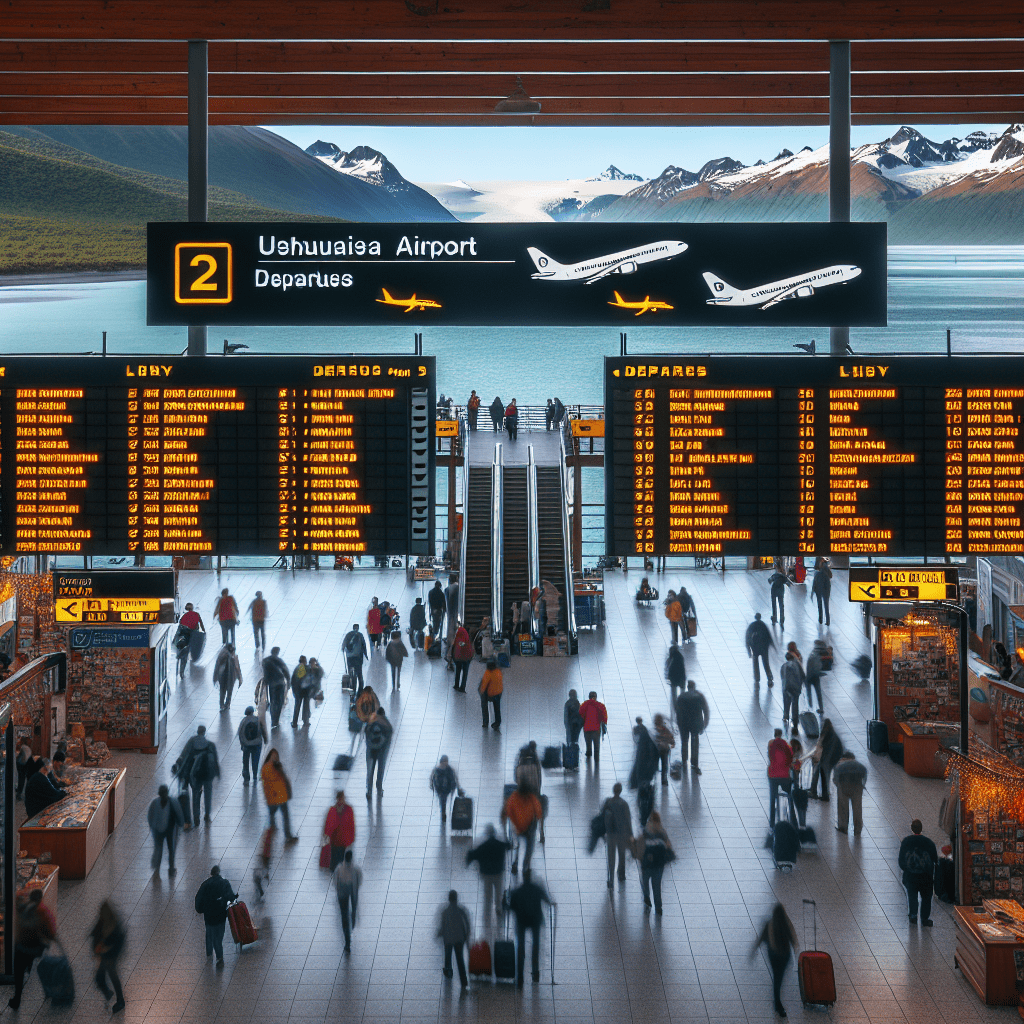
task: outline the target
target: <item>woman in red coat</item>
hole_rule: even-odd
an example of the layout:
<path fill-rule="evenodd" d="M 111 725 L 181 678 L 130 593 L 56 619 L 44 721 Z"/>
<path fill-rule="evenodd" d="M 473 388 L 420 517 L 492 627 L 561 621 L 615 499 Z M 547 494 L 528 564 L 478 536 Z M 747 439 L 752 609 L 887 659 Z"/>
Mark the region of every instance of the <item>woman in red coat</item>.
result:
<path fill-rule="evenodd" d="M 467 684 L 469 667 L 474 655 L 474 648 L 468 632 L 464 626 L 459 626 L 454 638 L 452 649 L 452 656 L 455 666 L 455 677 L 454 690 L 465 694 Z"/>
<path fill-rule="evenodd" d="M 324 835 L 330 846 L 330 871 L 334 871 L 338 864 L 344 860 L 346 850 L 355 843 L 355 825 L 353 808 L 346 803 L 344 791 L 338 791 L 335 805 L 328 811 L 324 828 Z"/>
<path fill-rule="evenodd" d="M 378 648 L 380 644 L 382 631 L 381 622 L 381 610 L 378 603 L 378 598 L 374 597 L 370 608 L 367 615 L 367 632 L 372 648 Z"/>

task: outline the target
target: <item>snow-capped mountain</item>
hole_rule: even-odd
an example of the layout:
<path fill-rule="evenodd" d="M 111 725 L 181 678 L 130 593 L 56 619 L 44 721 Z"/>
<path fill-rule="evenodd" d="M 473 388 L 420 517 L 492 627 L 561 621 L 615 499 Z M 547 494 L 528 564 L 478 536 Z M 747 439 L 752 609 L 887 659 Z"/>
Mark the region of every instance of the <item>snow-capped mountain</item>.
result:
<path fill-rule="evenodd" d="M 587 181 L 600 181 L 604 180 L 617 181 L 621 180 L 640 181 L 646 180 L 638 174 L 623 172 L 613 164 L 593 178 L 588 178 Z"/>

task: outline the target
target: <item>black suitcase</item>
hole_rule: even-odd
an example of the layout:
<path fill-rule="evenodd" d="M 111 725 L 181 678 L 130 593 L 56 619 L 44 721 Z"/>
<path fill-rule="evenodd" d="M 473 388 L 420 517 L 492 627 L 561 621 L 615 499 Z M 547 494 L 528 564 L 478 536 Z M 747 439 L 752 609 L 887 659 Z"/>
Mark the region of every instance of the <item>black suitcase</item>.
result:
<path fill-rule="evenodd" d="M 50 999 L 53 1006 L 67 1006 L 73 1004 L 75 997 L 75 986 L 73 973 L 70 962 L 63 950 L 56 952 L 51 949 L 44 953 L 37 964 L 37 974 L 46 997 Z"/>
<path fill-rule="evenodd" d="M 955 903 L 955 872 L 953 859 L 946 857 L 940 857 L 935 869 L 935 896 L 944 903 Z"/>
<path fill-rule="evenodd" d="M 352 769 L 354 762 L 354 757 L 349 754 L 338 754 L 333 764 L 333 771 L 343 772 L 347 772 Z"/>
<path fill-rule="evenodd" d="M 876 754 L 887 754 L 889 750 L 888 735 L 888 728 L 885 722 L 874 720 L 867 720 L 867 747 L 870 752 Z"/>
<path fill-rule="evenodd" d="M 562 752 L 561 747 L 555 746 L 547 746 L 544 750 L 542 765 L 544 769 L 557 769 L 562 767 Z"/>
<path fill-rule="evenodd" d="M 578 771 L 579 767 L 580 750 L 578 742 L 570 745 L 563 744 L 561 754 L 562 765 L 565 770 L 572 771 Z"/>
<path fill-rule="evenodd" d="M 903 743 L 889 743 L 887 751 L 891 760 L 897 765 L 902 766 L 904 762 L 904 747 Z"/>
<path fill-rule="evenodd" d="M 789 800 L 781 791 L 778 795 L 777 810 L 777 819 L 772 835 L 772 846 L 773 858 L 778 869 L 785 871 L 791 870 L 795 865 L 800 847 L 800 840 L 798 830 L 791 822 L 791 810 Z"/>
<path fill-rule="evenodd" d="M 471 831 L 473 826 L 473 799 L 465 796 L 458 796 L 453 800 L 451 815 L 451 830 L 456 831 Z"/>
<path fill-rule="evenodd" d="M 816 836 L 814 828 L 808 827 L 801 827 L 797 829 L 798 838 L 801 849 L 817 849 L 817 843 Z"/>
<path fill-rule="evenodd" d="M 804 731 L 805 735 L 810 739 L 816 739 L 819 735 L 820 730 L 817 717 L 814 712 L 809 710 L 799 714 L 799 722 Z"/>
<path fill-rule="evenodd" d="M 363 729 L 363 723 L 359 716 L 354 701 L 350 706 L 348 721 L 348 726 L 350 733 L 357 734 Z"/>
<path fill-rule="evenodd" d="M 192 825 L 191 804 L 190 792 L 187 789 L 179 794 L 178 799 L 182 810 L 184 823 L 186 825 Z"/>
<path fill-rule="evenodd" d="M 493 951 L 494 974 L 497 979 L 515 980 L 516 974 L 516 954 L 514 941 L 507 939 L 495 940 Z"/>

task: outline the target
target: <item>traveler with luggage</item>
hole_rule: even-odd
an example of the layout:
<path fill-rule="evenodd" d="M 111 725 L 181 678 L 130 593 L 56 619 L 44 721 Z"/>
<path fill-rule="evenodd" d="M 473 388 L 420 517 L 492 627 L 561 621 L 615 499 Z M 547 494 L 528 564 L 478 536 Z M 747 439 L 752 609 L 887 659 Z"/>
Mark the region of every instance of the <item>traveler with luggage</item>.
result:
<path fill-rule="evenodd" d="M 750 953 L 752 961 L 761 945 L 765 945 L 773 980 L 773 993 L 775 1012 L 781 1017 L 787 1017 L 786 1011 L 781 1001 L 781 989 L 784 977 L 793 953 L 799 951 L 799 943 L 793 924 L 781 903 L 777 903 L 761 931 Z"/>
<path fill-rule="evenodd" d="M 792 809 L 794 818 L 794 824 L 798 824 L 800 829 L 806 828 L 806 812 L 808 804 L 808 794 L 801 784 L 801 777 L 804 760 L 804 753 L 802 744 L 797 735 L 796 729 L 789 742 L 793 753 L 793 760 L 790 767 L 790 772 L 792 783 L 790 792 Z"/>
<path fill-rule="evenodd" d="M 395 630 L 390 634 L 390 638 L 385 650 L 385 657 L 390 669 L 392 686 L 393 690 L 400 689 L 400 679 L 403 662 L 410 655 L 402 640 L 400 631 Z"/>
<path fill-rule="evenodd" d="M 430 618 L 430 631 L 433 642 L 439 642 L 442 628 L 447 609 L 447 603 L 440 579 L 435 581 L 434 587 L 428 591 L 428 603 Z"/>
<path fill-rule="evenodd" d="M 525 946 L 526 930 L 530 930 L 532 934 L 532 977 L 535 984 L 540 981 L 539 961 L 541 928 L 544 922 L 543 903 L 553 904 L 544 887 L 533 881 L 531 869 L 524 867 L 522 885 L 512 891 L 509 898 L 509 907 L 515 917 L 517 941 L 517 962 L 516 979 L 517 987 L 522 988 L 524 984 Z"/>
<path fill-rule="evenodd" d="M 190 654 L 194 662 L 201 649 L 201 642 L 205 642 L 205 627 L 200 615 L 194 608 L 193 603 L 186 603 L 185 612 L 181 615 L 172 644 L 177 651 L 178 676 L 183 678 Z M 194 635 L 198 632 L 204 634 L 193 642 Z"/>
<path fill-rule="evenodd" d="M 663 826 L 661 818 L 657 811 L 651 811 L 650 816 L 636 843 L 641 867 L 641 881 L 645 908 L 651 908 L 651 891 L 653 887 L 653 902 L 656 915 L 662 915 L 662 879 L 665 866 L 676 858 L 671 842 Z"/>
<path fill-rule="evenodd" d="M 369 657 L 365 640 L 359 629 L 358 624 L 354 623 L 352 628 L 345 636 L 342 643 L 342 650 L 346 658 L 347 672 L 357 683 L 357 695 L 364 687 L 362 671 L 363 660 Z"/>
<path fill-rule="evenodd" d="M 843 833 L 848 832 L 850 810 L 852 804 L 854 835 L 859 835 L 863 829 L 862 810 L 862 799 L 867 777 L 866 767 L 856 760 L 852 752 L 844 751 L 838 763 L 832 771 L 832 778 L 836 786 L 838 803 L 837 812 L 837 830 Z"/>
<path fill-rule="evenodd" d="M 414 605 L 410 611 L 410 641 L 413 649 L 422 650 L 424 645 L 424 635 L 426 628 L 426 610 L 421 597 L 417 597 Z"/>
<path fill-rule="evenodd" d="M 538 830 L 540 831 L 540 842 L 544 842 L 543 806 L 538 796 L 529 789 L 525 782 L 521 782 L 506 800 L 501 813 L 501 821 L 503 825 L 512 824 L 516 849 L 511 869 L 513 875 L 518 874 L 519 847 L 525 843 L 525 852 L 523 860 L 524 871 L 530 867 Z"/>
<path fill-rule="evenodd" d="M 783 790 L 789 798 L 791 791 L 790 769 L 793 759 L 792 749 L 783 737 L 783 729 L 775 728 L 773 740 L 769 742 L 767 750 L 768 758 L 768 767 L 767 771 L 770 789 L 770 829 L 775 826 L 779 789 Z"/>
<path fill-rule="evenodd" d="M 262 591 L 256 591 L 255 597 L 248 607 L 253 631 L 255 646 L 257 651 L 265 650 L 265 624 L 269 614 L 266 601 L 263 597 Z"/>
<path fill-rule="evenodd" d="M 586 747 L 586 757 L 588 760 L 593 752 L 595 768 L 599 765 L 601 736 L 607 729 L 607 710 L 604 704 L 598 701 L 596 691 L 591 691 L 588 696 L 588 700 L 580 705 L 580 714 L 583 720 L 583 731 Z"/>
<path fill-rule="evenodd" d="M 104 900 L 100 906 L 97 921 L 90 934 L 93 946 L 93 951 L 97 959 L 97 969 L 94 978 L 95 984 L 106 1000 L 116 999 L 111 1008 L 111 1013 L 117 1013 L 125 1008 L 125 1000 L 117 966 L 126 941 L 126 932 L 122 920 L 108 900 Z"/>
<path fill-rule="evenodd" d="M 823 670 L 823 650 L 816 641 L 807 660 L 805 681 L 807 696 L 808 708 L 813 707 L 812 700 L 812 692 L 817 698 L 817 709 L 819 714 L 823 714 L 823 704 L 821 686 L 821 677 Z"/>
<path fill-rule="evenodd" d="M 652 738 L 658 751 L 661 770 L 661 786 L 668 786 L 668 780 L 669 760 L 671 751 L 675 746 L 675 735 L 661 713 L 656 713 L 653 720 L 654 730 Z"/>
<path fill-rule="evenodd" d="M 239 660 L 232 643 L 228 643 L 223 646 L 216 659 L 213 674 L 214 681 L 218 684 L 220 693 L 220 710 L 225 711 L 230 708 L 231 698 L 236 682 L 240 687 L 243 680 Z"/>
<path fill-rule="evenodd" d="M 832 571 L 826 558 L 820 555 L 815 564 L 815 574 L 811 589 L 817 600 L 818 621 L 821 625 L 823 612 L 826 626 L 830 625 L 830 617 L 829 606 L 832 576 Z"/>
<path fill-rule="evenodd" d="M 378 649 L 381 639 L 381 609 L 379 604 L 378 597 L 374 596 L 367 614 L 367 635 L 369 639 L 371 649 Z"/>
<path fill-rule="evenodd" d="M 431 789 L 437 797 L 440 805 L 442 823 L 447 822 L 447 806 L 449 797 L 456 791 L 462 796 L 463 791 L 459 785 L 457 773 L 450 764 L 447 755 L 443 755 L 431 774 L 429 784 Z"/>
<path fill-rule="evenodd" d="M 287 665 L 280 656 L 280 648 L 275 646 L 271 651 L 270 655 L 262 660 L 263 680 L 267 688 L 267 697 L 271 715 L 271 729 L 278 729 L 281 712 L 285 701 L 287 688 L 291 674 Z"/>
<path fill-rule="evenodd" d="M 541 790 L 542 782 L 542 775 L 540 759 L 538 755 L 536 741 L 531 740 L 528 745 L 522 748 L 519 752 L 513 778 L 518 786 L 519 782 L 524 782 L 530 791 L 539 795 Z"/>
<path fill-rule="evenodd" d="M 768 580 L 770 591 L 772 609 L 771 623 L 774 625 L 778 619 L 780 626 L 784 626 L 785 618 L 785 594 L 786 588 L 792 586 L 792 580 L 777 567 Z"/>
<path fill-rule="evenodd" d="M 210 877 L 204 881 L 197 892 L 194 903 L 196 912 L 203 914 L 205 925 L 206 956 L 215 955 L 217 967 L 223 966 L 223 941 L 227 916 L 228 905 L 238 898 L 228 881 L 221 876 L 219 864 L 211 867 Z"/>
<path fill-rule="evenodd" d="M 692 638 L 697 632 L 697 616 L 695 604 L 692 597 L 684 586 L 679 588 L 676 598 L 681 610 L 680 627 L 685 643 L 694 643 Z"/>
<path fill-rule="evenodd" d="M 683 611 L 681 602 L 674 591 L 670 590 L 665 601 L 665 616 L 669 621 L 671 629 L 671 643 L 673 646 L 678 644 L 680 625 L 683 619 Z"/>
<path fill-rule="evenodd" d="M 460 625 L 456 631 L 451 651 L 451 655 L 454 665 L 455 673 L 454 690 L 461 693 L 465 693 L 468 680 L 469 667 L 473 659 L 474 652 L 468 631 L 464 626 Z"/>
<path fill-rule="evenodd" d="M 632 838 L 631 813 L 629 805 L 622 797 L 622 784 L 617 782 L 613 785 L 613 796 L 605 800 L 601 809 L 604 819 L 604 825 L 607 850 L 607 888 L 612 889 L 616 868 L 616 854 L 618 857 L 618 880 L 625 883 L 626 875 L 626 853 Z"/>
<path fill-rule="evenodd" d="M 902 872 L 902 881 L 908 895 L 910 923 L 917 923 L 919 896 L 922 925 L 932 927 L 931 909 L 934 875 L 939 860 L 936 846 L 932 840 L 922 835 L 923 826 L 920 820 L 914 819 L 911 823 L 911 834 L 902 840 L 899 852 L 898 865 Z"/>
<path fill-rule="evenodd" d="M 580 712 L 581 705 L 578 699 L 577 690 L 570 689 L 568 697 L 563 707 L 563 722 L 566 738 L 566 746 L 570 748 L 577 744 L 583 727 L 583 718 Z"/>
<path fill-rule="evenodd" d="M 783 696 L 783 720 L 790 719 L 794 727 L 799 726 L 799 703 L 805 680 L 803 668 L 792 653 L 787 652 L 786 659 L 780 668 Z"/>
<path fill-rule="evenodd" d="M 158 790 L 158 796 L 150 803 L 147 813 L 147 821 L 154 840 L 154 849 L 151 859 L 151 868 L 158 873 L 162 859 L 164 842 L 167 846 L 169 866 L 168 876 L 176 874 L 175 853 L 179 829 L 185 824 L 184 817 L 180 801 L 170 797 L 168 785 L 161 785 Z"/>
<path fill-rule="evenodd" d="M 14 1010 L 19 1009 L 26 974 L 30 972 L 33 962 L 44 953 L 47 948 L 56 938 L 56 925 L 52 912 L 42 903 L 43 893 L 42 888 L 32 888 L 24 899 L 18 899 L 16 907 L 17 920 L 14 935 L 13 967 L 14 981 L 14 994 L 7 1004 Z"/>
<path fill-rule="evenodd" d="M 336 794 L 336 802 L 328 811 L 324 827 L 325 845 L 329 846 L 328 855 L 328 869 L 333 872 L 344 859 L 346 851 L 354 844 L 356 831 L 353 807 L 347 804 L 344 791 L 339 789 Z"/>
<path fill-rule="evenodd" d="M 766 624 L 762 621 L 760 613 L 756 613 L 754 619 L 747 628 L 745 636 L 745 644 L 748 655 L 753 661 L 753 671 L 755 687 L 759 686 L 760 676 L 758 661 L 759 657 L 763 664 L 769 688 L 774 685 L 773 675 L 768 660 L 769 651 L 774 645 L 774 641 Z"/>
<path fill-rule="evenodd" d="M 691 680 L 686 685 L 686 690 L 680 694 L 675 704 L 677 723 L 680 731 L 681 747 L 681 759 L 685 763 L 688 746 L 691 768 L 694 774 L 698 775 L 702 774 L 699 764 L 699 737 L 706 730 L 709 720 L 709 709 L 707 701 L 703 694 L 696 690 L 695 681 Z"/>
<path fill-rule="evenodd" d="M 451 890 L 448 895 L 448 902 L 441 911 L 437 935 L 442 940 L 444 949 L 443 968 L 444 977 L 453 978 L 452 955 L 454 951 L 462 989 L 468 989 L 468 978 L 466 970 L 464 950 L 471 934 L 471 923 L 467 909 L 458 903 L 458 894 L 456 890 Z"/>
<path fill-rule="evenodd" d="M 205 822 L 211 821 L 211 810 L 213 782 L 220 775 L 217 751 L 215 744 L 206 738 L 206 729 L 204 725 L 199 725 L 195 736 L 189 738 L 171 772 L 190 786 L 192 798 L 192 822 L 198 826 L 201 799 L 205 796 Z M 187 832 L 190 826 L 186 823 L 184 827 Z"/>
<path fill-rule="evenodd" d="M 393 733 L 393 728 L 383 709 L 379 706 L 367 722 L 365 732 L 367 774 L 366 781 L 366 798 L 370 801 L 375 771 L 378 798 L 383 796 L 383 777 L 385 764 Z"/>
<path fill-rule="evenodd" d="M 476 847 L 466 852 L 466 867 L 476 860 L 484 887 L 484 897 L 483 901 L 485 912 L 493 905 L 497 914 L 501 915 L 503 911 L 501 903 L 504 868 L 506 854 L 513 849 L 513 844 L 506 840 L 499 839 L 493 824 L 488 823 L 485 829 L 485 840 Z"/>
<path fill-rule="evenodd" d="M 229 589 L 224 587 L 215 605 L 214 616 L 222 629 L 222 645 L 230 642 L 233 646 L 236 641 L 235 633 L 238 617 L 238 608 L 234 598 L 229 593 Z"/>
<path fill-rule="evenodd" d="M 830 719 L 824 719 L 817 744 L 810 756 L 814 765 L 809 797 L 827 802 L 830 798 L 829 791 L 829 781 L 833 770 L 843 752 L 843 743 L 836 733 Z M 820 793 L 816 792 L 820 784 Z"/>
<path fill-rule="evenodd" d="M 351 955 L 351 930 L 356 924 L 358 897 L 363 875 L 361 869 L 353 863 L 352 849 L 345 850 L 344 858 L 334 870 L 334 881 L 341 914 L 343 931 L 345 939 L 344 955 Z"/>
<path fill-rule="evenodd" d="M 281 811 L 287 844 L 297 843 L 299 838 L 291 833 L 288 803 L 292 795 L 292 787 L 281 763 L 279 753 L 275 747 L 271 747 L 264 761 L 260 774 L 269 815 L 269 828 L 275 828 L 277 810 Z"/>
<path fill-rule="evenodd" d="M 677 646 L 670 646 L 667 657 L 665 668 L 665 675 L 670 687 L 670 696 L 671 706 L 675 708 L 677 701 L 677 693 L 683 691 L 686 686 L 686 667 L 682 650 Z"/>
<path fill-rule="evenodd" d="M 493 705 L 494 722 L 490 724 L 492 729 L 499 730 L 501 723 L 501 699 L 503 691 L 503 675 L 495 660 L 488 661 L 480 683 L 478 689 L 480 696 L 483 728 L 488 728 L 490 713 L 489 705 Z"/>

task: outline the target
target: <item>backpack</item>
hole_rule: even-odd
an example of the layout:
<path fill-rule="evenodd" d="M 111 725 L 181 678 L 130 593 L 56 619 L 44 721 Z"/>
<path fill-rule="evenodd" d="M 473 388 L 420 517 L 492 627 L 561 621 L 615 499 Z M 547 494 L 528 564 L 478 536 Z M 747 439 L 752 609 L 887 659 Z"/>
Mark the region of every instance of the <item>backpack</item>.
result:
<path fill-rule="evenodd" d="M 908 874 L 926 876 L 930 876 L 934 870 L 934 866 L 929 852 L 923 849 L 915 848 L 908 853 L 906 870 Z"/>
<path fill-rule="evenodd" d="M 344 652 L 348 658 L 353 658 L 358 657 L 361 653 L 360 634 L 353 631 L 346 638 L 344 644 Z"/>
<path fill-rule="evenodd" d="M 384 726 L 378 721 L 374 721 L 367 726 L 366 731 L 366 744 L 368 749 L 375 752 L 383 749 L 387 741 L 387 735 Z"/>
<path fill-rule="evenodd" d="M 208 746 L 195 753 L 190 774 L 190 781 L 196 784 L 208 781 L 212 776 L 212 769 L 210 749 Z"/>
<path fill-rule="evenodd" d="M 243 739 L 247 745 L 256 745 L 260 743 L 261 737 L 259 722 L 254 719 L 251 719 L 245 722 L 243 729 Z"/>

